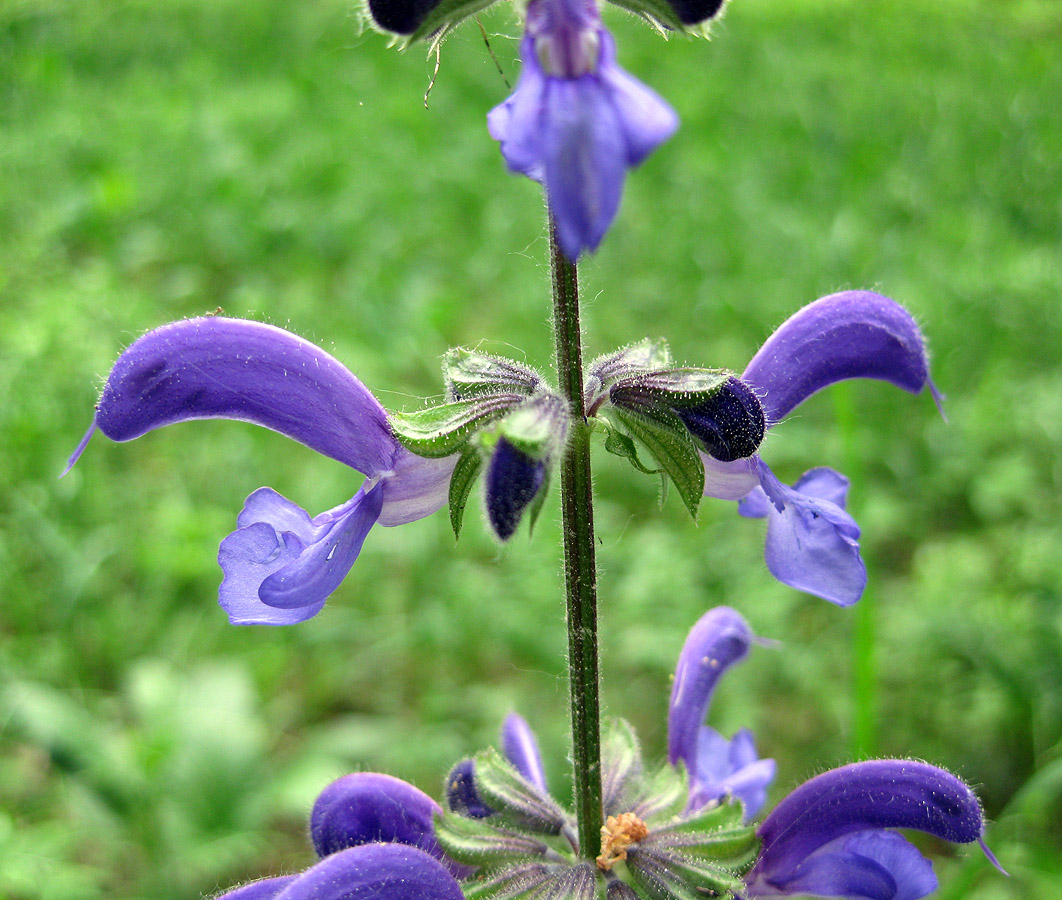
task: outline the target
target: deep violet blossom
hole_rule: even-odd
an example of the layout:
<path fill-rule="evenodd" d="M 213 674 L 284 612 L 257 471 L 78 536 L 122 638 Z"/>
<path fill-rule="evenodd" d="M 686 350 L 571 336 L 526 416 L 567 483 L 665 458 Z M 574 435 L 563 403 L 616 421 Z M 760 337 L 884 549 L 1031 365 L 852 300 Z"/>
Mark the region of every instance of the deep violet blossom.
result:
<path fill-rule="evenodd" d="M 668 758 L 672 765 L 683 762 L 690 777 L 690 810 L 696 810 L 731 795 L 742 802 L 747 820 L 755 817 L 766 801 L 766 789 L 775 775 L 775 760 L 757 758 L 753 736 L 748 729 L 739 730 L 730 741 L 703 723 L 716 685 L 724 673 L 746 657 L 754 637 L 745 621 L 734 609 L 717 606 L 703 615 L 690 631 L 680 653 L 674 676 L 668 712 Z"/>
<path fill-rule="evenodd" d="M 527 11 L 526 33 L 521 44 L 522 71 L 513 94 L 488 114 L 488 131 L 499 143 L 508 168 L 543 184 L 560 246 L 569 259 L 575 261 L 581 252 L 596 250 L 617 212 L 627 169 L 636 166 L 677 130 L 678 118 L 665 101 L 618 66 L 614 39 L 602 24 L 595 0 L 530 0 Z"/>
<path fill-rule="evenodd" d="M 804 307 L 782 324 L 758 351 L 740 378 L 758 394 L 769 428 L 778 425 L 796 406 L 821 389 L 846 378 L 881 379 L 916 395 L 928 385 L 939 403 L 940 399 L 929 378 L 925 341 L 916 321 L 903 307 L 886 297 L 867 291 L 847 291 L 824 297 Z M 865 588 L 866 572 L 859 549 L 860 528 L 844 508 L 849 481 L 830 467 L 810 469 L 790 487 L 781 482 L 757 452 L 748 458 L 724 462 L 702 453 L 705 470 L 705 495 L 739 501 L 739 512 L 746 517 L 768 518 L 765 553 L 768 568 L 777 579 L 790 586 L 845 606 L 857 601 Z"/>
<path fill-rule="evenodd" d="M 223 418 L 255 423 L 281 433 L 368 476 L 351 500 L 314 517 L 267 486 L 252 492 L 237 520 L 237 529 L 221 542 L 218 559 L 224 574 L 218 597 L 233 624 L 294 624 L 316 615 L 353 565 L 372 525 L 403 525 L 430 514 L 444 504 L 456 457 L 425 459 L 408 452 L 394 439 L 384 409 L 366 387 L 343 365 L 315 345 L 281 329 L 260 323 L 217 317 L 205 317 L 178 322 L 150 331 L 132 344 L 118 359 L 105 384 L 92 424 L 69 462 L 74 465 L 96 429 L 115 441 L 129 441 L 159 427 L 192 419 Z"/>
<path fill-rule="evenodd" d="M 849 764 L 812 778 L 783 799 L 756 830 L 763 844 L 756 862 L 746 877 L 748 898 L 800 895 L 846 898 L 850 900 L 917 900 L 936 890 L 937 882 L 931 863 L 903 836 L 888 829 L 901 828 L 918 830 L 954 843 L 978 842 L 994 866 L 1000 866 L 983 841 L 984 822 L 977 797 L 959 778 L 928 763 L 885 759 Z"/>
<path fill-rule="evenodd" d="M 220 895 L 216 900 L 413 900 L 465 900 L 460 885 L 441 862 L 420 849 L 403 843 L 369 843 L 352 847 L 327 856 L 302 873 L 256 881 Z"/>

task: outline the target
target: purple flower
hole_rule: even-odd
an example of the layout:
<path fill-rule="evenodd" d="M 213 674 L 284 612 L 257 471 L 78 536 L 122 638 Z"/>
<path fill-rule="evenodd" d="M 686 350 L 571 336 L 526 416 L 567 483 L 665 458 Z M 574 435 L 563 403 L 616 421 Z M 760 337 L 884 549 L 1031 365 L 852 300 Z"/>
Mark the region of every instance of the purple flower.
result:
<path fill-rule="evenodd" d="M 412 900 L 465 900 L 457 881 L 440 862 L 420 849 L 400 843 L 374 843 L 352 847 L 326 857 L 301 874 L 266 879 L 237 888 L 219 896 L 216 900 Z"/>
<path fill-rule="evenodd" d="M 674 677 L 668 715 L 668 758 L 672 765 L 683 762 L 690 776 L 690 812 L 733 795 L 743 803 L 746 820 L 753 818 L 765 803 L 767 787 L 775 775 L 774 759 L 757 759 L 752 733 L 743 728 L 729 742 L 713 729 L 703 724 L 715 686 L 724 673 L 747 655 L 753 637 L 745 620 L 732 608 L 717 607 L 704 614 L 691 630 L 681 650 Z"/>
<path fill-rule="evenodd" d="M 851 378 L 881 379 L 916 394 L 928 384 L 939 404 L 940 399 L 930 381 L 924 337 L 910 314 L 892 300 L 868 291 L 848 291 L 825 297 L 799 310 L 777 329 L 752 360 L 740 378 L 757 393 L 770 428 L 776 425 L 809 396 L 834 382 Z M 780 482 L 759 455 L 725 462 L 702 453 L 705 469 L 705 495 L 738 501 L 741 515 L 768 519 L 765 555 L 768 568 L 783 583 L 844 606 L 858 601 L 866 584 L 866 570 L 859 553 L 859 527 L 844 509 L 849 480 L 830 468 L 813 468 L 790 487 Z"/>
<path fill-rule="evenodd" d="M 278 328 L 250 321 L 211 317 L 182 321 L 150 331 L 131 345 L 113 367 L 98 403 L 94 421 L 68 463 L 73 466 L 97 428 L 114 441 L 129 441 L 161 426 L 194 419 L 223 418 L 250 422 L 275 430 L 368 476 L 352 499 L 315 517 L 268 487 L 251 493 L 237 520 L 238 529 L 222 541 L 218 556 L 224 575 L 218 598 L 233 624 L 293 624 L 315 616 L 352 567 L 373 524 L 402 525 L 432 513 L 446 502 L 449 480 L 457 458 L 422 459 L 402 448 L 393 436 L 383 406 L 349 370 L 319 347 Z"/>
<path fill-rule="evenodd" d="M 983 818 L 977 798 L 960 779 L 930 764 L 900 760 L 876 760 L 851 764 L 823 773 L 800 786 L 778 804 L 757 830 L 763 846 L 753 868 L 746 877 L 749 898 L 806 895 L 864 900 L 919 900 L 938 886 L 931 865 L 911 843 L 890 828 L 916 829 L 957 844 L 977 841 L 993 864 L 999 865 L 983 842 Z"/>
<path fill-rule="evenodd" d="M 521 44 L 523 69 L 513 94 L 488 114 L 488 131 L 499 143 L 509 169 L 544 184 L 560 247 L 571 261 L 584 250 L 595 251 L 617 212 L 627 169 L 639 164 L 677 129 L 679 119 L 659 96 L 617 66 L 614 39 L 602 26 L 595 0 L 531 0 L 527 12 L 527 32 Z"/>

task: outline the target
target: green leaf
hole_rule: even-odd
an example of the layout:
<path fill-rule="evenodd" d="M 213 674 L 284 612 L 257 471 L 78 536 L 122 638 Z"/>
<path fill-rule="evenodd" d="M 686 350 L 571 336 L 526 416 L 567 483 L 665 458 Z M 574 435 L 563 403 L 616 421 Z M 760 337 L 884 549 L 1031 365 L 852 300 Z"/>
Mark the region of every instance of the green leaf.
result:
<path fill-rule="evenodd" d="M 495 397 L 474 399 L 441 404 L 409 413 L 392 413 L 390 417 L 392 430 L 400 443 L 416 455 L 431 458 L 441 458 L 456 452 L 475 432 L 486 424 L 500 417 L 522 398 L 514 395 L 501 395 Z"/>
<path fill-rule="evenodd" d="M 460 535 L 464 512 L 472 488 L 478 476 L 483 464 L 481 454 L 473 447 L 467 446 L 462 451 L 451 478 L 449 488 L 449 510 L 451 523 L 456 539 Z"/>
<path fill-rule="evenodd" d="M 551 471 L 547 468 L 543 481 L 532 501 L 529 507 L 528 512 L 529 534 L 532 534 L 549 492 L 550 480 Z"/>
<path fill-rule="evenodd" d="M 652 404 L 638 407 L 637 411 L 619 406 L 614 406 L 614 413 L 627 431 L 644 445 L 662 467 L 674 484 L 691 515 L 695 520 L 704 489 L 704 466 L 698 454 L 694 439 L 677 415 L 662 405 Z"/>
<path fill-rule="evenodd" d="M 516 449 L 538 461 L 546 460 L 553 456 L 566 440 L 569 415 L 567 402 L 557 394 L 540 392 L 513 408 L 501 423 L 499 431 Z"/>
<path fill-rule="evenodd" d="M 418 29 L 406 39 L 407 43 L 412 43 L 432 36 L 437 32 L 451 29 L 462 21 L 491 5 L 495 0 L 442 0 L 428 14 Z"/>
<path fill-rule="evenodd" d="M 670 369 L 664 369 L 623 380 L 611 390 L 612 402 L 618 406 L 626 406 L 624 398 L 630 397 L 630 406 L 644 402 L 648 396 L 673 408 L 683 409 L 700 406 L 715 398 L 733 376 L 733 372 L 727 372 L 721 369 L 697 369 L 689 367 L 678 367 Z"/>
<path fill-rule="evenodd" d="M 476 788 L 485 804 L 497 810 L 508 821 L 517 826 L 541 833 L 558 834 L 566 822 L 566 816 L 562 808 L 550 797 L 542 792 L 519 774 L 514 767 L 495 750 L 491 748 L 475 756 L 474 780 Z"/>
<path fill-rule="evenodd" d="M 612 454 L 626 459 L 639 471 L 645 474 L 659 474 L 663 470 L 649 468 L 642 463 L 638 455 L 637 446 L 632 438 L 612 426 L 603 416 L 597 420 L 605 424 L 607 432 L 605 440 L 605 449 Z"/>
<path fill-rule="evenodd" d="M 642 776 L 643 766 L 639 742 L 631 725 L 623 719 L 612 719 L 604 722 L 601 751 L 603 803 L 606 815 L 617 814 L 627 811 L 629 796 L 632 792 L 632 783 Z"/>
<path fill-rule="evenodd" d="M 526 896 L 540 886 L 551 880 L 556 867 L 537 863 L 490 873 L 485 878 L 478 875 L 461 883 L 461 888 L 466 900 L 512 900 Z"/>
<path fill-rule="evenodd" d="M 518 862 L 527 861 L 531 858 L 544 856 L 548 849 L 547 845 L 541 841 L 524 834 L 499 827 L 489 819 L 474 819 L 454 813 L 444 813 L 434 818 L 434 834 L 443 850 L 451 859 L 487 870 L 497 869 Z"/>
<path fill-rule="evenodd" d="M 595 393 L 608 388 L 618 380 L 639 374 L 667 368 L 674 364 L 666 340 L 647 338 L 596 358 L 587 368 L 587 386 Z"/>
<path fill-rule="evenodd" d="M 530 367 L 509 359 L 490 355 L 459 347 L 448 351 L 443 360 L 443 374 L 451 400 L 464 400 L 478 397 L 502 394 L 519 394 L 530 396 L 542 383 L 541 377 Z"/>
<path fill-rule="evenodd" d="M 684 765 L 680 762 L 677 766 L 665 763 L 651 776 L 643 781 L 633 804 L 631 810 L 653 828 L 659 823 L 666 823 L 684 811 L 689 798 L 689 779 Z"/>

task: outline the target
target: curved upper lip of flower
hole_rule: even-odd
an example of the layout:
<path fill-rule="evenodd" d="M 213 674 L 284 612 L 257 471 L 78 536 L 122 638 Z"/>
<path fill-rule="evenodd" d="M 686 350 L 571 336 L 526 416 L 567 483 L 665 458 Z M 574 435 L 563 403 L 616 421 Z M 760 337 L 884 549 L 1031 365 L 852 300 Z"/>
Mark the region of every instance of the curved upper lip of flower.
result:
<path fill-rule="evenodd" d="M 284 330 L 256 322 L 216 317 L 180 321 L 146 333 L 122 354 L 111 371 L 97 405 L 93 423 L 72 456 L 68 468 L 74 464 L 97 428 L 114 441 L 129 441 L 162 426 L 195 419 L 223 418 L 249 422 L 277 431 L 368 476 L 368 480 L 350 501 L 312 519 L 304 510 L 267 488 L 252 493 L 238 519 L 238 530 L 224 540 L 218 556 L 225 574 L 219 597 L 234 624 L 291 624 L 316 614 L 356 560 L 367 532 L 378 521 L 387 525 L 404 524 L 432 512 L 445 502 L 446 488 L 455 460 L 420 460 L 401 447 L 393 436 L 386 412 L 369 390 L 344 366 L 320 348 Z"/>

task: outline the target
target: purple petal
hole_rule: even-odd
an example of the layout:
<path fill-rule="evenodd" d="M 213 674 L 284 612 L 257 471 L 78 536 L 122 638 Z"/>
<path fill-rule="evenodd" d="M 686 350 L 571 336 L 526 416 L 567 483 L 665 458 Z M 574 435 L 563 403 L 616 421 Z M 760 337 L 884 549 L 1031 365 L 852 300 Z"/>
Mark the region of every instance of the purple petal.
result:
<path fill-rule="evenodd" d="M 510 713 L 504 721 L 502 731 L 502 752 L 522 776 L 544 793 L 548 793 L 543 765 L 537 740 L 529 725 L 524 718 L 515 713 Z"/>
<path fill-rule="evenodd" d="M 983 832 L 983 821 L 977 797 L 963 782 L 946 771 L 924 763 L 899 760 L 877 760 L 841 766 L 808 781 L 782 800 L 757 829 L 762 841 L 761 854 L 749 878 L 749 884 L 779 885 L 796 876 L 798 868 L 814 853 L 839 838 L 872 829 L 907 828 L 921 830 L 945 840 L 961 843 L 977 840 Z"/>
<path fill-rule="evenodd" d="M 705 467 L 705 482 L 704 495 L 726 500 L 740 500 L 759 486 L 759 477 L 757 465 L 757 456 L 725 462 L 713 458 L 704 453 L 699 453 L 700 457 Z"/>
<path fill-rule="evenodd" d="M 211 317 L 181 321 L 153 330 L 136 341 L 121 355 L 111 372 L 97 406 L 96 425 L 114 441 L 128 441 L 162 426 L 193 419 L 224 418 L 251 422 L 275 430 L 370 476 L 390 468 L 397 446 L 380 403 L 347 368 L 315 345 L 279 328 L 250 321 Z"/>
<path fill-rule="evenodd" d="M 218 596 L 232 624 L 294 624 L 315 616 L 355 562 L 367 533 L 379 515 L 383 493 L 379 488 L 366 492 L 364 485 L 351 501 L 311 520 L 304 510 L 267 487 L 252 493 L 237 521 L 238 529 L 221 542 L 218 560 L 225 575 Z"/>
<path fill-rule="evenodd" d="M 867 830 L 850 835 L 827 844 L 795 869 L 791 877 L 774 881 L 766 891 L 767 895 L 780 893 L 846 898 L 850 900 L 919 900 L 936 889 L 937 881 L 932 865 L 911 843 L 898 833 L 882 830 Z M 751 896 L 762 895 L 753 889 Z"/>
<path fill-rule="evenodd" d="M 275 900 L 464 900 L 459 884 L 441 863 L 423 851 L 403 844 L 389 843 L 364 844 L 340 851 L 325 858 L 295 879 L 277 896 Z"/>
<path fill-rule="evenodd" d="M 543 119 L 547 86 L 546 77 L 537 59 L 533 39 L 528 35 L 521 41 L 520 52 L 522 63 L 521 72 L 512 95 L 488 114 L 488 131 L 491 137 L 499 141 L 502 154 L 510 170 L 540 182 L 544 179 Z"/>
<path fill-rule="evenodd" d="M 626 147 L 626 164 L 632 167 L 638 165 L 654 150 L 674 134 L 680 124 L 677 114 L 659 95 L 617 65 L 615 41 L 609 32 L 601 30 L 601 53 L 599 63 L 599 77 L 615 109 Z"/>
<path fill-rule="evenodd" d="M 921 392 L 928 379 L 928 360 L 923 336 L 911 315 L 894 301 L 869 291 L 847 291 L 822 298 L 801 309 L 779 327 L 750 362 L 741 378 L 757 389 L 769 423 L 775 424 L 815 392 L 839 380 L 858 377 L 884 380 L 913 393 Z"/>
<path fill-rule="evenodd" d="M 766 791 L 775 774 L 775 761 L 771 759 L 757 759 L 753 735 L 746 729 L 739 731 L 730 742 L 709 726 L 702 726 L 699 732 L 696 767 L 692 773 L 689 807 L 692 811 L 728 796 L 736 797 L 743 804 L 746 821 L 753 819 L 766 802 Z"/>
<path fill-rule="evenodd" d="M 668 758 L 673 765 L 682 759 L 689 773 L 696 772 L 698 739 L 714 688 L 724 672 L 747 655 L 752 637 L 747 622 L 734 610 L 727 607 L 716 607 L 701 617 L 691 630 L 681 650 L 674 677 L 668 715 Z"/>
<path fill-rule="evenodd" d="M 822 469 L 813 470 L 797 481 L 793 488 L 782 485 L 763 461 L 759 463 L 762 489 L 771 504 L 765 504 L 755 493 L 743 504 L 742 513 L 748 515 L 766 510 L 768 522 L 765 547 L 765 560 L 773 576 L 786 585 L 821 597 L 842 606 L 851 605 L 859 599 L 866 585 L 866 570 L 860 556 L 858 540 L 860 529 L 851 516 L 835 503 L 806 491 L 820 491 L 843 500 L 846 481 L 842 489 L 836 479 L 845 480 L 838 473 Z"/>
<path fill-rule="evenodd" d="M 372 843 L 399 843 L 417 847 L 443 861 L 444 855 L 434 837 L 433 817 L 443 811 L 437 803 L 417 788 L 397 778 L 378 773 L 356 773 L 336 779 L 316 799 L 310 820 L 310 833 L 316 851 L 321 858 L 351 847 Z"/>
<path fill-rule="evenodd" d="M 385 526 L 394 526 L 410 523 L 433 513 L 448 502 L 449 484 L 459 455 L 434 459 L 419 457 L 399 446 L 391 470 L 382 478 L 383 502 L 378 524 Z"/>
<path fill-rule="evenodd" d="M 283 890 L 295 880 L 298 876 L 293 875 L 262 879 L 234 889 L 218 896 L 213 900 L 275 900 Z"/>
<path fill-rule="evenodd" d="M 543 147 L 545 183 L 550 209 L 556 225 L 557 239 L 567 258 L 575 260 L 583 250 L 593 251 L 599 245 L 618 210 L 626 173 L 626 144 L 620 120 L 601 82 L 592 74 L 573 79 L 549 78 L 545 99 Z"/>

